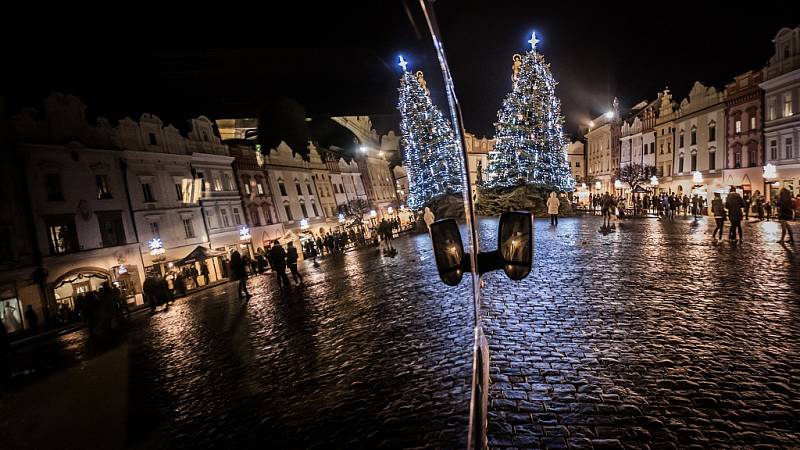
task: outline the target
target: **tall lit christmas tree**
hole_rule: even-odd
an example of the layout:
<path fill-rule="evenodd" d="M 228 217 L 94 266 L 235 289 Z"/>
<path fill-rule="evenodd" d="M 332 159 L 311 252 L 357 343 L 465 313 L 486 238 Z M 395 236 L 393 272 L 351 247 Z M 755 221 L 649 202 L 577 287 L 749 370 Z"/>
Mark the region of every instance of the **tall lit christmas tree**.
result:
<path fill-rule="evenodd" d="M 495 124 L 495 150 L 488 155 L 487 187 L 503 187 L 519 185 L 529 185 L 549 190 L 572 191 L 575 185 L 566 156 L 567 141 L 563 133 L 563 118 L 560 111 L 560 102 L 555 94 L 556 82 L 551 74 L 550 67 L 541 54 L 536 51 L 538 41 L 534 32 L 529 42 L 532 48 L 524 55 L 514 55 L 512 91 L 506 96 L 498 113 L 498 120 Z"/>
<path fill-rule="evenodd" d="M 462 191 L 462 183 L 463 165 L 451 126 L 440 111 L 432 102 L 421 71 L 414 74 L 407 70 L 407 63 L 401 55 L 399 64 L 403 71 L 400 81 L 398 106 L 401 116 L 400 128 L 401 132 L 401 149 L 408 176 L 409 192 L 407 203 L 410 208 L 417 210 L 425 206 L 433 199 L 440 195 L 448 193 L 458 193 Z"/>

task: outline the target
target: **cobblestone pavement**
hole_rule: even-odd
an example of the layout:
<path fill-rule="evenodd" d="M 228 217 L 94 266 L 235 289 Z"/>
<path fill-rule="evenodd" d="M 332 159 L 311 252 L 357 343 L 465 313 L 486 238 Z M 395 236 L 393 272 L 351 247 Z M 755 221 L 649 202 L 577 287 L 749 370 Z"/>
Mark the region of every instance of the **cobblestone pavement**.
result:
<path fill-rule="evenodd" d="M 495 448 L 771 448 L 775 447 L 800 448 L 800 247 L 775 244 L 781 231 L 777 222 L 745 224 L 743 245 L 712 244 L 707 222 L 678 219 L 672 223 L 649 219 L 626 221 L 612 234 L 599 234 L 600 219 L 590 216 L 582 219 L 562 219 L 557 229 L 537 220 L 535 268 L 531 276 L 508 289 L 509 282 L 496 273 L 488 276 L 482 300 L 491 354 L 490 445 Z"/>
<path fill-rule="evenodd" d="M 3 448 L 209 448 L 392 448 L 427 446 L 465 448 L 470 390 L 472 339 L 471 303 L 468 284 L 446 289 L 438 281 L 427 235 L 398 239 L 399 257 L 386 259 L 374 249 L 350 253 L 340 259 L 324 259 L 318 269 L 307 262 L 301 271 L 305 273 L 307 287 L 297 295 L 277 295 L 273 276 L 250 279 L 249 285 L 254 297 L 245 305 L 235 298 L 235 284 L 214 288 L 178 302 L 166 312 L 138 316 L 123 341 L 100 348 L 76 332 L 20 356 L 20 364 L 35 372 L 0 393 L 0 432 Z"/>
<path fill-rule="evenodd" d="M 0 433 L 3 448 L 334 448 L 465 447 L 472 338 L 468 283 L 450 289 L 437 280 L 427 235 L 398 239 L 399 257 L 386 259 L 372 249 L 303 268 L 308 286 L 294 295 L 278 295 L 271 277 L 251 279 L 252 300 L 244 305 L 234 298 L 234 285 L 214 288 L 178 302 L 169 311 L 136 316 L 128 331 L 116 342 L 97 344 L 80 331 L 37 346 L 15 358 L 17 376 L 12 387 L 0 390 Z M 615 233 L 600 235 L 598 217 L 563 219 L 557 230 L 537 220 L 535 267 L 529 279 L 513 283 L 498 273 L 487 275 L 483 298 L 485 323 L 492 353 L 490 444 L 496 448 L 709 448 L 767 446 L 800 447 L 800 416 L 800 303 L 800 248 L 773 244 L 780 234 L 777 222 L 745 225 L 745 245 L 711 244 L 707 223 L 680 219 L 668 224 L 653 219 L 625 221 Z M 481 232 L 490 248 L 497 221 L 485 220 Z"/>

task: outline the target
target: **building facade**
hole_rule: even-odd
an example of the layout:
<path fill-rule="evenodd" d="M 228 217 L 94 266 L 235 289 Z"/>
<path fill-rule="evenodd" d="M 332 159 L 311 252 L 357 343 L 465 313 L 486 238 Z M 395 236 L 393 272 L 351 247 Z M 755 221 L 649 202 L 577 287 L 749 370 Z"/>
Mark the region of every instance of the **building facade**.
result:
<path fill-rule="evenodd" d="M 40 317 L 50 316 L 62 306 L 72 309 L 79 294 L 98 289 L 104 283 L 117 282 L 127 303 L 142 304 L 141 281 L 144 268 L 127 199 L 116 132 L 106 119 L 99 118 L 95 126 L 90 125 L 85 118 L 86 107 L 78 98 L 69 95 L 53 94 L 44 100 L 42 115 L 29 107 L 12 120 L 16 142 L 16 150 L 25 162 L 25 175 L 34 234 L 43 274 L 40 285 L 32 284 L 17 290 L 20 307 L 31 305 Z"/>
<path fill-rule="evenodd" d="M 676 147 L 674 155 L 671 188 L 678 194 L 691 196 L 696 194 L 709 201 L 714 192 L 724 193 L 722 170 L 724 166 L 726 147 L 724 132 L 725 114 L 725 102 L 724 92 L 719 92 L 713 87 L 707 87 L 699 82 L 695 82 L 687 98 L 682 101 L 675 119 Z"/>
<path fill-rule="evenodd" d="M 658 105 L 658 111 L 654 126 L 656 149 L 655 160 L 656 174 L 660 183 L 657 189 L 661 192 L 669 192 L 671 187 L 673 168 L 673 156 L 675 145 L 674 120 L 677 107 L 676 103 L 672 100 L 672 96 L 668 88 L 659 94 Z"/>
<path fill-rule="evenodd" d="M 766 155 L 766 162 L 776 166 L 776 178 L 770 180 L 769 192 L 773 197 L 781 187 L 786 187 L 796 193 L 800 182 L 800 150 L 797 146 L 800 142 L 800 114 L 798 114 L 798 102 L 800 102 L 800 27 L 792 29 L 784 28 L 779 31 L 773 41 L 775 45 L 775 53 L 770 59 L 763 71 L 763 80 L 759 86 L 764 90 L 765 106 L 765 114 L 764 135 Z"/>
<path fill-rule="evenodd" d="M 621 121 L 619 117 L 619 103 L 615 97 L 612 110 L 594 119 L 590 124 L 589 130 L 585 136 L 587 149 L 587 176 L 593 177 L 601 185 L 599 190 L 592 186 L 588 186 L 596 193 L 613 192 L 614 188 L 613 177 L 619 165 L 620 157 L 620 135 Z"/>
<path fill-rule="evenodd" d="M 243 205 L 244 219 L 249 230 L 250 240 L 245 235 L 239 237 L 244 243 L 250 242 L 250 250 L 264 249 L 272 240 L 281 238 L 285 232 L 278 218 L 274 203 L 273 196 L 266 174 L 259 164 L 254 141 L 242 139 L 232 139 L 224 142 L 229 146 L 231 156 L 235 158 L 233 165 L 234 173 Z"/>
<path fill-rule="evenodd" d="M 326 228 L 325 218 L 313 182 L 312 172 L 307 161 L 293 151 L 285 142 L 281 142 L 277 148 L 269 150 L 264 156 L 264 168 L 269 183 L 269 187 L 273 193 L 278 218 L 284 225 L 285 230 L 299 236 L 304 230 L 313 230 L 317 232 L 320 227 Z"/>
<path fill-rule="evenodd" d="M 763 131 L 763 92 L 759 86 L 762 79 L 762 72 L 749 71 L 735 77 L 733 82 L 726 85 L 726 124 L 725 129 L 727 146 L 724 175 L 724 184 L 741 190 L 745 196 L 764 192 L 763 167 L 765 162 Z"/>
<path fill-rule="evenodd" d="M 572 174 L 575 179 L 578 186 L 586 181 L 586 168 L 584 146 L 583 142 L 576 140 L 568 144 L 567 155 L 569 164 Z"/>

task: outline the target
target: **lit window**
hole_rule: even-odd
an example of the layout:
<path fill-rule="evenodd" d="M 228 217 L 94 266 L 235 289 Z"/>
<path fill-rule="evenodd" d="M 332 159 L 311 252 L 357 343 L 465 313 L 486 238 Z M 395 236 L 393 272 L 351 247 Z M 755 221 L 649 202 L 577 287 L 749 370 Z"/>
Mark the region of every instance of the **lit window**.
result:
<path fill-rule="evenodd" d="M 264 190 L 263 186 L 259 180 L 256 185 L 257 186 L 257 190 L 259 195 L 264 195 Z"/>
<path fill-rule="evenodd" d="M 226 209 L 221 209 L 222 223 L 223 221 L 223 227 L 227 227 L 226 228 L 230 226 L 230 224 L 227 211 Z"/>
<path fill-rule="evenodd" d="M 109 188 L 108 178 L 107 175 L 95 175 L 98 199 L 108 199 L 112 198 Z"/>
<path fill-rule="evenodd" d="M 756 118 L 755 116 L 751 116 L 750 119 L 750 124 L 749 129 L 751 130 L 755 130 L 756 128 Z"/>
<path fill-rule="evenodd" d="M 785 141 L 785 159 L 789 159 L 793 158 L 793 142 L 792 138 L 786 138 Z"/>
<path fill-rule="evenodd" d="M 770 152 L 771 160 L 774 160 L 778 159 L 777 142 L 777 140 L 771 140 L 770 145 Z"/>
<path fill-rule="evenodd" d="M 241 219 L 240 215 L 239 210 L 238 208 L 234 208 L 232 209 L 233 215 L 234 224 L 238 225 L 241 224 Z"/>
<path fill-rule="evenodd" d="M 789 117 L 789 116 L 793 115 L 792 101 L 791 94 L 786 94 L 785 96 L 784 94 L 783 113 L 783 117 Z"/>
<path fill-rule="evenodd" d="M 740 119 L 737 119 L 735 122 L 735 133 L 739 134 L 742 130 L 742 124 Z"/>

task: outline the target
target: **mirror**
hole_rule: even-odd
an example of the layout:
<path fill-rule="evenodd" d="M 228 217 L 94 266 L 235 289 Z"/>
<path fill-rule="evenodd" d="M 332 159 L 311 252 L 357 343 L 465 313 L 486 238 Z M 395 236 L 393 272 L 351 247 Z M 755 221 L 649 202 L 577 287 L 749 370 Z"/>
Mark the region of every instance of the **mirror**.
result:
<path fill-rule="evenodd" d="M 521 280 L 528 276 L 532 267 L 533 249 L 532 216 L 530 212 L 503 212 L 500 218 L 498 237 L 498 247 L 503 268 L 507 276 L 513 280 Z"/>
<path fill-rule="evenodd" d="M 458 285 L 462 278 L 463 272 L 462 266 L 465 256 L 460 232 L 457 224 L 454 219 L 443 219 L 435 222 L 430 225 L 431 237 L 438 271 L 443 282 L 448 285 L 453 286 Z"/>

